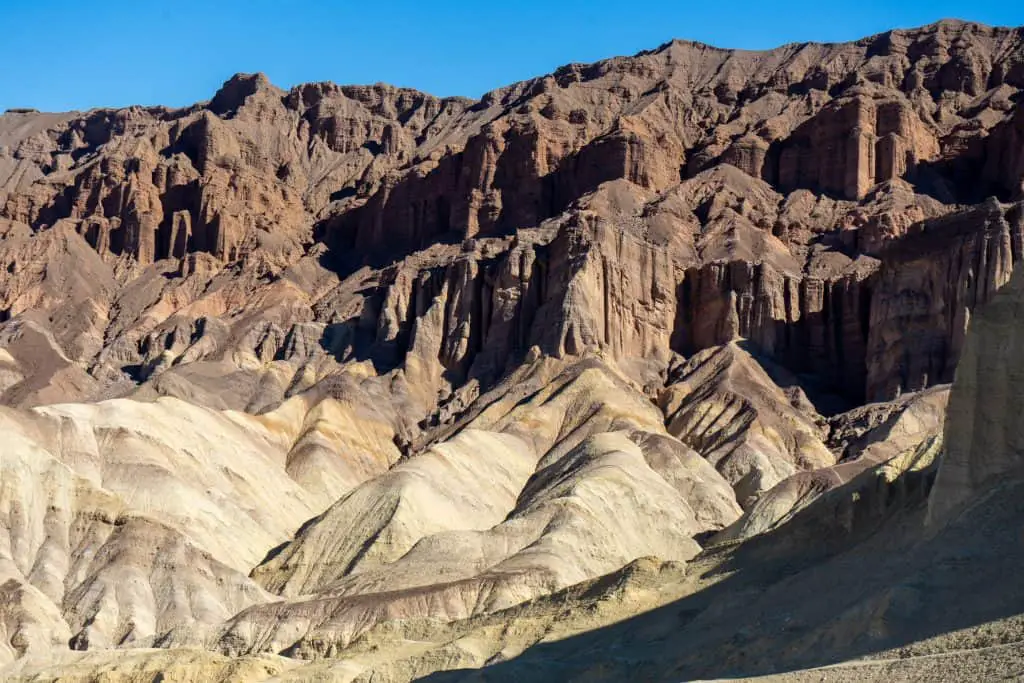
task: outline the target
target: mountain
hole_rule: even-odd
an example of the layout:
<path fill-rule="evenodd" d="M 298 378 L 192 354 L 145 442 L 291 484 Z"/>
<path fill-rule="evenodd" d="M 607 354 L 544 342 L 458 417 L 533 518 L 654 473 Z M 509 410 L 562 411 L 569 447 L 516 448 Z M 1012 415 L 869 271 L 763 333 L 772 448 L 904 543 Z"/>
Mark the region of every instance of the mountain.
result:
<path fill-rule="evenodd" d="M 6 681 L 594 679 L 683 680 L 783 675 L 783 680 L 1010 678 L 1024 670 L 1019 648 L 1024 595 L 1014 578 L 1019 552 L 1016 326 L 1024 227 L 1024 30 L 948 21 L 844 44 L 799 44 L 756 53 L 675 41 L 639 55 L 574 66 L 467 101 L 385 86 L 305 85 L 283 92 L 261 75 L 235 75 L 207 102 L 183 109 L 143 108 L 50 114 L 18 110 L 0 116 L 0 421 L 8 444 L 0 456 L 0 673 Z"/>

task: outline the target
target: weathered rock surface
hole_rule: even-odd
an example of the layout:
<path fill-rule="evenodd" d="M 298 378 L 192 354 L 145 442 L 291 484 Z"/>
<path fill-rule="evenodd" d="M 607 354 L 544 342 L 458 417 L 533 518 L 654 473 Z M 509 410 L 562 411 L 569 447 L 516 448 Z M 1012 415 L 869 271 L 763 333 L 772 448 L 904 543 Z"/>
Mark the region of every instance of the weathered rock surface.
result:
<path fill-rule="evenodd" d="M 834 464 L 835 458 L 823 443 L 825 434 L 802 392 L 788 397 L 750 355 L 736 344 L 704 350 L 671 372 L 667 386 L 659 398 L 669 432 L 705 456 L 733 486 L 741 505 L 746 508 L 754 504 L 762 493 L 799 471 L 819 470 Z"/>
<path fill-rule="evenodd" d="M 134 108 L 62 115 L 10 113 L 0 117 L 4 239 L 3 317 L 42 313 L 60 352 L 97 381 L 57 378 L 87 399 L 123 394 L 134 383 L 198 360 L 227 360 L 262 389 L 229 407 L 263 409 L 330 370 L 319 357 L 377 356 L 385 342 L 392 365 L 406 354 L 413 324 L 448 280 L 442 365 L 464 382 L 478 350 L 486 348 L 485 380 L 496 381 L 510 352 L 543 341 L 542 350 L 572 353 L 596 346 L 623 357 L 669 360 L 669 349 L 688 354 L 743 336 L 794 371 L 816 373 L 853 401 L 880 400 L 951 380 L 968 312 L 1008 278 L 1022 241 L 1021 181 L 1019 97 L 1024 44 L 1017 31 L 946 21 L 923 29 L 891 32 L 850 44 L 789 46 L 758 54 L 676 41 L 634 57 L 562 68 L 553 74 L 495 91 L 478 101 L 442 100 L 408 90 L 316 84 L 280 91 L 258 74 L 233 77 L 209 102 L 180 110 Z M 162 388 L 211 399 L 194 372 L 184 383 L 167 378 Z M 50 400 L 24 386 L 7 401 L 28 406 Z M 891 330 L 912 320 L 921 335 L 896 335 L 919 346 L 905 349 Z M 523 229 L 544 225 L 548 236 L 522 243 Z M 271 379 L 253 366 L 280 361 Z M 998 199 L 969 210 L 962 205 L 988 196 Z M 533 316 L 547 302 L 552 315 Z"/>
<path fill-rule="evenodd" d="M 732 490 L 707 462 L 665 433 L 660 414 L 648 401 L 628 389 L 599 363 L 585 361 L 545 380 L 543 388 L 512 403 L 499 397 L 448 440 L 405 461 L 346 496 L 301 531 L 297 538 L 252 573 L 265 588 L 296 599 L 242 612 L 230 624 L 220 644 L 232 653 L 282 649 L 301 657 L 330 655 L 379 623 L 397 619 L 462 619 L 504 608 L 605 573 L 642 556 L 653 555 L 683 561 L 700 551 L 692 536 L 729 524 L 739 513 Z"/>
<path fill-rule="evenodd" d="M 261 75 L 236 75 L 207 102 L 176 110 L 138 107 L 61 115 L 15 110 L 0 116 L 0 599 L 0 677 L 12 680 L 410 680 L 444 671 L 486 679 L 683 680 L 812 668 L 862 656 L 943 655 L 964 647 L 1005 674 L 1012 659 L 986 647 L 1020 638 L 1021 590 L 1005 582 L 1019 564 L 1020 474 L 1015 453 L 1017 263 L 1024 253 L 1024 32 L 951 21 L 842 44 L 800 44 L 754 53 L 675 41 L 639 55 L 567 67 L 469 101 L 384 86 L 301 85 L 283 92 Z"/>
<path fill-rule="evenodd" d="M 931 466 L 942 449 L 942 434 L 949 391 L 947 387 L 940 386 L 914 394 L 906 394 L 899 399 L 885 404 L 871 404 L 831 418 L 829 442 L 834 448 L 847 437 L 852 437 L 843 450 L 841 459 L 836 464 L 795 473 L 778 483 L 760 497 L 741 518 L 710 540 L 715 543 L 748 538 L 776 528 L 826 492 L 845 484 L 864 472 L 876 468 L 889 482 L 906 473 L 922 470 Z"/>
<path fill-rule="evenodd" d="M 79 649 L 148 642 L 175 629 L 212 627 L 246 606 L 271 598 L 245 575 L 269 548 L 288 537 L 304 521 L 360 481 L 385 471 L 398 456 L 388 425 L 330 398 L 310 407 L 305 397 L 296 397 L 276 411 L 259 416 L 215 412 L 166 397 L 149 404 L 120 399 L 91 405 L 64 404 L 28 411 L 5 410 L 1 418 L 6 441 L 2 464 L 4 534 L 0 537 L 0 562 L 8 608 L 6 645 L 15 656 L 54 646 Z M 351 428 L 340 440 L 322 418 L 332 412 Z M 59 643 L 39 632 L 41 619 L 47 633 L 65 634 Z M 355 446 L 360 435 L 368 445 L 362 461 Z M 349 456 L 343 460 L 337 454 L 340 446 Z"/>
<path fill-rule="evenodd" d="M 930 522 L 934 525 L 943 524 L 989 489 L 1018 479 L 1024 472 L 1019 445 L 1021 423 L 1018 414 L 1018 397 L 1021 367 L 1018 350 L 1021 343 L 1020 316 L 1024 309 L 1024 278 L 1017 274 L 972 320 L 951 396 L 942 467 L 936 482 L 936 494 L 929 506 Z"/>

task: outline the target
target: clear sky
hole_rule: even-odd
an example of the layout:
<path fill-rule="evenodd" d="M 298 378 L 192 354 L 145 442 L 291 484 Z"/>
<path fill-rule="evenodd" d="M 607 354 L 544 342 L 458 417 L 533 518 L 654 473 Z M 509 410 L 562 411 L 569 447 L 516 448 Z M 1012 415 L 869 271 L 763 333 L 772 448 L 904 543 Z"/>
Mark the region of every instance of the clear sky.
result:
<path fill-rule="evenodd" d="M 222 82 L 237 72 L 263 71 L 281 88 L 308 81 L 330 80 L 340 83 L 387 82 L 443 95 L 478 96 L 490 89 L 547 72 L 568 62 L 586 62 L 656 47 L 674 37 L 701 41 L 723 47 L 762 49 L 789 42 L 851 40 L 895 27 L 911 27 L 950 17 L 998 25 L 1024 25 L 1024 0 L 699 0 L 364 0 L 0 0 L 0 111 L 10 107 L 31 107 L 51 111 L 134 104 L 183 105 L 210 98 Z"/>

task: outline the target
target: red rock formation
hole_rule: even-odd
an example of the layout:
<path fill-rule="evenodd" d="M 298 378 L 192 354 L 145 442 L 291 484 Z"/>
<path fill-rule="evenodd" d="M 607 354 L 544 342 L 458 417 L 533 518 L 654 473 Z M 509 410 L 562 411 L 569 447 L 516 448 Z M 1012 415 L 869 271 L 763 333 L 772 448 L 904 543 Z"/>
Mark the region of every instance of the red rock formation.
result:
<path fill-rule="evenodd" d="M 852 398 L 883 398 L 950 378 L 967 312 L 1005 279 L 1021 250 L 993 246 L 993 230 L 1013 241 L 1020 210 L 1004 206 L 965 211 L 953 201 L 993 195 L 1006 202 L 1020 194 L 1024 42 L 1017 31 L 949 22 L 840 45 L 796 45 L 756 54 L 676 41 L 637 56 L 561 68 L 553 74 L 491 92 L 479 101 L 435 98 L 406 89 L 311 84 L 281 92 L 261 76 L 235 76 L 208 103 L 178 110 L 134 108 L 77 115 L 7 114 L 0 121 L 3 217 L 41 235 L 66 224 L 100 255 L 104 274 L 119 284 L 92 304 L 105 313 L 90 341 L 75 342 L 75 360 L 107 384 L 126 372 L 155 377 L 190 358 L 247 367 L 256 359 L 321 363 L 373 357 L 381 367 L 399 367 L 416 344 L 432 353 L 449 392 L 470 379 L 493 380 L 532 345 L 554 355 L 597 350 L 626 363 L 637 359 L 663 366 L 675 352 L 687 354 L 743 336 L 795 371 L 810 373 Z M 166 353 L 140 350 L 173 314 L 185 321 L 224 319 L 225 334 L 206 342 L 172 342 Z M 31 284 L 8 276 L 9 298 L 39 300 Z M 15 264 L 23 247 L 5 245 Z M 910 317 L 921 334 L 906 337 Z M 926 242 L 929 256 L 913 256 Z"/>

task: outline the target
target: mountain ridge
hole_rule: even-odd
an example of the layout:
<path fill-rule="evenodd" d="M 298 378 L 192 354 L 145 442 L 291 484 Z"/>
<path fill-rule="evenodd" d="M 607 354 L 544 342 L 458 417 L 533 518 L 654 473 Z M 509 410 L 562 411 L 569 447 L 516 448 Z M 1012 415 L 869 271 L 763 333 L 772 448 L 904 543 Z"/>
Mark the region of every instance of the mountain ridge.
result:
<path fill-rule="evenodd" d="M 141 108 L 0 116 L 0 412 L 9 447 L 0 459 L 0 675 L 15 680 L 181 677 L 185 680 L 411 680 L 420 676 L 517 679 L 534 666 L 548 678 L 614 679 L 635 663 L 654 680 L 804 670 L 908 646 L 915 653 L 1017 636 L 1018 590 L 990 580 L 1016 558 L 1007 530 L 1015 514 L 1012 408 L 993 409 L 986 385 L 1012 404 L 1013 384 L 985 359 L 996 348 L 1009 366 L 1024 237 L 1024 31 L 946 22 L 842 44 L 801 44 L 763 52 L 717 51 L 678 41 L 635 56 L 565 67 L 472 100 L 440 99 L 408 89 L 317 83 L 281 90 L 257 73 L 232 77 L 209 101 L 181 109 Z M 991 440 L 978 437 L 978 413 L 994 415 Z M 981 596 L 975 605 L 954 599 L 961 587 Z"/>
<path fill-rule="evenodd" d="M 622 54 L 604 58 L 594 62 L 569 61 L 546 73 L 523 79 L 506 86 L 500 86 L 486 92 L 478 98 L 462 95 L 439 96 L 413 86 L 400 86 L 382 81 L 371 83 L 348 83 L 340 84 L 332 80 L 320 81 L 306 81 L 281 89 L 286 92 L 308 86 L 324 85 L 346 88 L 372 88 L 381 87 L 425 95 L 441 100 L 458 100 L 474 103 L 478 102 L 490 93 L 556 75 L 560 71 L 574 67 L 589 66 L 616 60 L 628 59 L 657 54 L 675 45 L 698 47 L 724 52 L 755 53 L 768 53 L 787 49 L 810 47 L 832 47 L 850 44 L 870 43 L 893 34 L 917 33 L 944 28 L 968 28 L 1007 33 L 1020 32 L 1024 26 L 996 25 L 951 17 L 947 17 L 928 24 L 890 29 L 853 40 L 841 41 L 795 41 L 766 48 L 736 48 L 720 46 L 698 40 L 682 38 L 672 38 L 651 49 L 641 50 L 632 54 Z M 208 104 L 209 100 L 201 100 L 194 103 L 180 106 L 158 104 L 117 106 L 99 106 L 61 111 L 45 111 L 29 107 L 10 107 L 3 113 L 34 114 L 85 114 L 102 111 L 116 111 L 134 108 L 174 111 L 187 110 L 193 107 Z M 276 88 L 263 71 L 251 72 L 237 72 L 226 79 L 225 83 L 241 78 L 262 76 L 268 84 Z"/>

